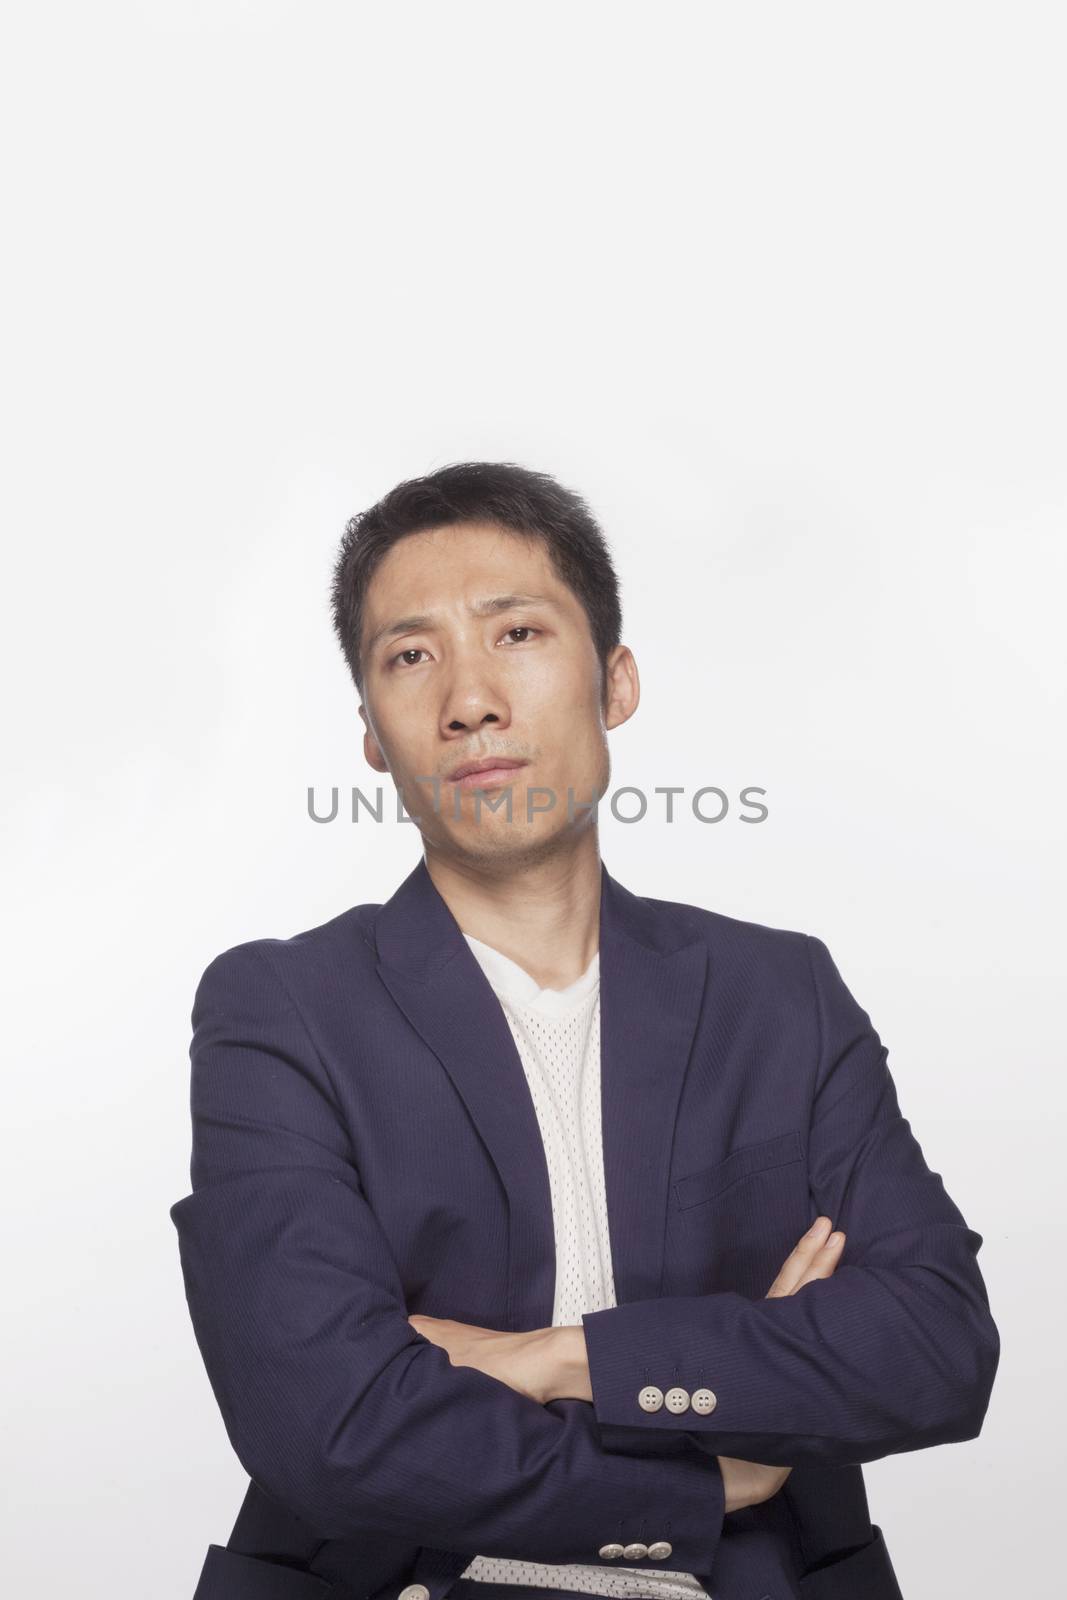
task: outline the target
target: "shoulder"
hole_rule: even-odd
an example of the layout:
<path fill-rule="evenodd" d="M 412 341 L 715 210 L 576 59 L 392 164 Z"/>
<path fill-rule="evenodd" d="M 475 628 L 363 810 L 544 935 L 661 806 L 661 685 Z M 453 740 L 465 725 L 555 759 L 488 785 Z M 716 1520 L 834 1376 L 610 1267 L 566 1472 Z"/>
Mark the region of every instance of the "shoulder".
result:
<path fill-rule="evenodd" d="M 323 922 L 288 935 L 254 937 L 226 947 L 211 959 L 201 975 L 197 992 L 235 985 L 280 987 L 294 996 L 309 989 L 351 984 L 361 971 L 373 971 L 376 958 L 370 931 L 371 918 L 380 908 L 378 902 L 352 906 Z"/>
<path fill-rule="evenodd" d="M 641 897 L 650 912 L 678 943 L 703 943 L 708 950 L 710 969 L 719 977 L 732 977 L 748 986 L 769 987 L 781 993 L 783 988 L 811 995 L 816 964 L 829 955 L 824 944 L 814 933 L 731 915 L 696 904 L 653 897 Z"/>
<path fill-rule="evenodd" d="M 817 1015 L 821 1029 L 838 1016 L 861 1028 L 870 1027 L 869 1015 L 856 1000 L 826 942 L 816 934 L 736 917 L 683 902 L 647 899 L 645 903 L 663 927 L 672 927 L 678 943 L 704 942 L 709 954 L 709 974 L 716 980 L 718 995 L 735 994 L 744 1005 L 762 1004 Z"/>

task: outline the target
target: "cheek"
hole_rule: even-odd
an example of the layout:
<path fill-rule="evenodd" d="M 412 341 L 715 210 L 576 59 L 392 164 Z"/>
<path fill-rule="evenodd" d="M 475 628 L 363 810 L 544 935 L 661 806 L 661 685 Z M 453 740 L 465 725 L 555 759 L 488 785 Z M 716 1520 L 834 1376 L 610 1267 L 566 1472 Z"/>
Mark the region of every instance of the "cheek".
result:
<path fill-rule="evenodd" d="M 599 794 L 606 788 L 610 767 L 603 741 L 593 733 L 568 727 L 563 729 L 557 748 L 548 762 L 541 766 L 537 780 L 550 786 L 558 792 L 560 806 L 565 808 L 568 790 L 573 791 L 576 800 L 588 802 L 594 793 Z"/>
<path fill-rule="evenodd" d="M 533 700 L 550 709 L 565 705 L 573 715 L 596 720 L 600 713 L 600 673 L 587 657 L 563 646 L 558 640 L 554 646 L 538 654 L 536 660 L 532 654 L 522 662 L 522 692 L 528 692 Z"/>
<path fill-rule="evenodd" d="M 598 763 L 606 735 L 595 684 L 590 684 L 584 676 L 545 667 L 530 675 L 528 680 L 514 686 L 509 709 L 515 729 L 528 737 L 533 748 L 541 750 L 545 761 L 564 770 L 575 764 L 589 769 Z"/>

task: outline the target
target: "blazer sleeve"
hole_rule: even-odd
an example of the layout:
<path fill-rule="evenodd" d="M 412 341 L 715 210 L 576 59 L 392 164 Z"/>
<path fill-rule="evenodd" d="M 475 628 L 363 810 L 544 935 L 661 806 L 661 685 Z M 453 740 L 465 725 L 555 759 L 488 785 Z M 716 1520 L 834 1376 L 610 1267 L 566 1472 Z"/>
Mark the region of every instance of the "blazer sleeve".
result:
<path fill-rule="evenodd" d="M 627 1444 L 641 1432 L 683 1432 L 709 1452 L 783 1466 L 813 1459 L 832 1464 L 858 1464 L 896 1453 L 975 1437 L 981 1429 L 999 1359 L 1000 1342 L 976 1258 L 983 1236 L 967 1226 L 901 1113 L 884 1046 L 820 940 L 805 935 L 821 1038 L 807 1145 L 813 1216 L 826 1215 L 847 1234 L 843 1254 L 831 1278 L 809 1282 L 791 1296 L 752 1300 L 733 1291 L 631 1302 L 583 1316 L 594 1408 L 606 1449 Z M 642 1386 L 677 1371 L 673 1383 L 686 1385 L 686 1375 L 703 1372 L 716 1402 L 706 1413 L 645 1412 L 637 1402 Z"/>
<path fill-rule="evenodd" d="M 473 1367 L 452 1366 L 448 1353 L 411 1327 L 395 1261 L 365 1196 L 331 1082 L 296 1006 L 256 941 L 225 951 L 206 968 L 195 994 L 191 1050 L 192 1192 L 172 1206 L 188 1306 L 198 1346 L 233 1450 L 264 1493 L 302 1518 L 322 1538 L 348 1539 L 373 1532 L 444 1550 L 553 1563 L 598 1563 L 605 1543 L 670 1541 L 672 1569 L 710 1573 L 722 1528 L 724 1483 L 715 1457 L 672 1439 L 629 1454 L 605 1451 L 591 1405 L 574 1398 L 539 1404 Z M 650 1558 L 630 1564 L 656 1571 L 664 1561 Z"/>

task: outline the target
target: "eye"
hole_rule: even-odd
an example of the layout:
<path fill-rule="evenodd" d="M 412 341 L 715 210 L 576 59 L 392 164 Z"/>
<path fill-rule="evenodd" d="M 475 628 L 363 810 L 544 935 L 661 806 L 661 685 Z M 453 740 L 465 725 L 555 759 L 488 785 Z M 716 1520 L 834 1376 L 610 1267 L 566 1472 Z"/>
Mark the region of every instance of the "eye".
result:
<path fill-rule="evenodd" d="M 425 653 L 420 647 L 410 647 L 399 652 L 390 658 L 388 663 L 391 668 L 401 668 L 408 666 L 418 665 L 418 662 L 404 662 L 403 658 L 407 656 L 415 656 Z M 521 633 L 529 635 L 538 635 L 543 631 L 530 625 L 519 624 L 512 627 L 505 633 L 504 638 L 516 633 Z M 515 641 L 518 643 L 525 643 L 526 639 Z"/>

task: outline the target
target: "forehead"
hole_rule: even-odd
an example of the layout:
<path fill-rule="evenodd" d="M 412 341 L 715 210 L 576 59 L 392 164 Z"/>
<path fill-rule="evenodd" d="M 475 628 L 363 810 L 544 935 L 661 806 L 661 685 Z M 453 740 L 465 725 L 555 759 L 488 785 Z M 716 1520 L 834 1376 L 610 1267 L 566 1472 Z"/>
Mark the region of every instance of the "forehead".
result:
<path fill-rule="evenodd" d="M 368 633 L 400 611 L 429 611 L 454 603 L 474 601 L 490 593 L 518 590 L 549 596 L 562 605 L 576 601 L 554 570 L 545 540 L 517 534 L 492 522 L 462 522 L 406 535 L 388 550 L 371 578 L 366 596 L 364 623 Z"/>

